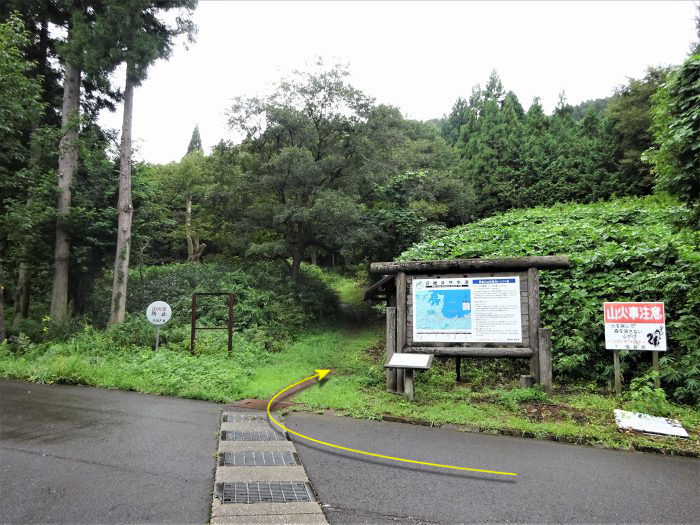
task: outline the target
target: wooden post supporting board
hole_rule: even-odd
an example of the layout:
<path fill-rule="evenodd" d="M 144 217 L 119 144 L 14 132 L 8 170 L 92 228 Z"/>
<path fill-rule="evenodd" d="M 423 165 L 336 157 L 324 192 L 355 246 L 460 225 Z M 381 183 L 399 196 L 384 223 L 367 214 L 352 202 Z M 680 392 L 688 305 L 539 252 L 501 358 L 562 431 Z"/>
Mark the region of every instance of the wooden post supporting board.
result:
<path fill-rule="evenodd" d="M 616 395 L 621 396 L 621 376 L 620 363 L 619 350 L 613 350 L 614 360 L 614 371 L 615 379 L 614 377 Z"/>
<path fill-rule="evenodd" d="M 409 401 L 413 401 L 414 397 L 414 370 L 409 368 L 402 370 L 404 373 L 404 395 Z"/>
<path fill-rule="evenodd" d="M 547 393 L 551 393 L 553 388 L 552 381 L 552 366 L 551 351 L 552 347 L 551 338 L 551 330 L 544 328 L 540 328 L 538 331 L 538 342 L 539 348 L 538 352 L 539 356 L 539 365 L 540 383 Z"/>
<path fill-rule="evenodd" d="M 396 352 L 403 352 L 406 345 L 407 315 L 407 277 L 405 272 L 398 272 L 396 279 L 396 297 L 397 319 L 396 344 Z M 400 393 L 404 391 L 404 370 L 398 369 L 396 372 L 397 376 L 396 391 Z"/>
<path fill-rule="evenodd" d="M 528 310 L 529 314 L 528 329 L 530 346 L 533 351 L 533 354 L 530 359 L 530 374 L 533 378 L 535 382 L 540 383 L 539 356 L 539 338 L 538 331 L 540 324 L 540 308 L 539 285 L 539 273 L 537 268 L 529 268 L 527 273 L 528 279 Z"/>
<path fill-rule="evenodd" d="M 455 359 L 456 373 L 456 382 L 461 382 L 461 357 L 456 357 Z"/>
<path fill-rule="evenodd" d="M 653 369 L 656 373 L 654 379 L 654 386 L 656 389 L 660 388 L 660 379 L 659 372 L 660 374 L 659 357 L 659 351 L 652 351 L 652 355 Z"/>
<path fill-rule="evenodd" d="M 387 364 L 396 350 L 396 307 L 386 307 L 386 350 L 385 352 L 386 362 Z M 386 390 L 389 392 L 396 392 L 397 374 L 397 369 L 386 369 Z"/>
<path fill-rule="evenodd" d="M 521 375 L 520 378 L 520 384 L 521 388 L 531 388 L 534 384 L 532 375 L 527 374 L 529 375 Z"/>
<path fill-rule="evenodd" d="M 396 291 L 397 325 L 396 348 L 396 352 L 403 352 L 406 344 L 407 316 L 407 276 L 403 271 L 397 274 L 396 285 Z"/>

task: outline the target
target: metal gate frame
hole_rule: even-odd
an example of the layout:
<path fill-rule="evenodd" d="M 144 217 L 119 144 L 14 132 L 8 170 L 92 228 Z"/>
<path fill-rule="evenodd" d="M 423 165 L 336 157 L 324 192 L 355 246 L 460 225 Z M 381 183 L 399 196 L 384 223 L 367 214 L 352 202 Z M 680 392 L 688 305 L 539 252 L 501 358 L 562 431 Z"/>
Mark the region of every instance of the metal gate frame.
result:
<path fill-rule="evenodd" d="M 230 292 L 196 292 L 192 294 L 191 330 L 190 352 L 194 355 L 195 345 L 195 338 L 196 330 L 228 330 L 228 350 L 229 356 L 232 352 L 232 341 L 233 333 L 235 294 Z M 227 327 L 197 327 L 196 322 L 197 296 L 215 296 L 217 295 L 228 296 L 227 302 L 228 312 Z"/>

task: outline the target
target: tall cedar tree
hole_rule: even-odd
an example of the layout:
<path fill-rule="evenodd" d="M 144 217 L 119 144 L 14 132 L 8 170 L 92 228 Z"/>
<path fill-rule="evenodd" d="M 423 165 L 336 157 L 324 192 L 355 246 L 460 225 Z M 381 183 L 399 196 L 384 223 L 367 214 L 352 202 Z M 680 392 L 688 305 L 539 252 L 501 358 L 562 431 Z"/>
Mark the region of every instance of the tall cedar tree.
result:
<path fill-rule="evenodd" d="M 656 176 L 655 189 L 670 193 L 689 205 L 694 211 L 695 226 L 700 229 L 700 4 L 698 4 L 698 14 L 696 24 L 698 38 L 692 46 L 690 56 L 680 65 L 669 72 L 662 86 L 653 97 L 653 123 L 654 147 L 645 152 L 644 159 L 652 165 Z"/>
<path fill-rule="evenodd" d="M 90 79 L 97 82 L 105 77 L 116 67 L 116 62 L 109 59 L 109 50 L 114 44 L 95 31 L 98 18 L 104 15 L 106 2 L 99 0 L 67 0 L 63 14 L 63 19 L 67 32 L 67 37 L 59 46 L 59 52 L 64 64 L 63 102 L 61 116 L 62 133 L 59 146 L 58 167 L 58 186 L 54 257 L 54 271 L 51 296 L 50 315 L 53 323 L 61 323 L 69 319 L 68 302 L 68 287 L 70 263 L 70 241 L 68 229 L 68 221 L 72 197 L 71 188 L 78 164 L 78 144 L 80 124 L 80 107 L 81 77 L 84 69 Z M 99 104 L 94 110 L 99 111 Z"/>
<path fill-rule="evenodd" d="M 49 33 L 49 24 L 61 19 L 62 2 L 55 0 L 9 0 L 0 7 L 0 18 L 8 21 L 20 14 L 24 22 L 28 37 L 21 47 L 29 66 L 25 72 L 26 81 L 36 83 L 43 106 L 41 117 L 10 128 L 20 136 L 25 154 L 16 158 L 10 170 L 14 176 L 3 179 L 0 201 L 5 201 L 8 205 L 0 204 L 0 217 L 4 217 L 5 224 L 14 226 L 5 228 L 1 245 L 5 246 L 7 252 L 2 256 L 12 263 L 5 267 L 5 275 L 9 278 L 15 270 L 17 275 L 14 297 L 14 310 L 13 327 L 17 325 L 28 316 L 31 280 L 31 275 L 41 264 L 37 262 L 37 255 L 44 251 L 47 241 L 37 227 L 37 218 L 49 216 L 49 204 L 42 200 L 41 206 L 33 207 L 29 201 L 36 201 L 38 193 L 34 187 L 41 183 L 47 170 L 56 166 L 39 146 L 51 133 L 51 128 L 60 126 L 61 74 L 56 64 L 56 38 Z M 28 96 L 19 96 L 15 93 L 12 97 L 2 95 L 4 100 L 22 104 L 34 100 Z M 2 118 L 8 126 L 12 119 Z M 15 215 L 21 210 L 21 220 Z M 12 111 L 15 116 L 23 113 Z M 5 146 L 11 144 L 3 140 Z"/>
<path fill-rule="evenodd" d="M 146 78 L 148 66 L 160 58 L 169 58 L 175 37 L 186 32 L 191 42 L 194 34 L 194 28 L 190 20 L 178 15 L 176 25 L 170 27 L 158 17 L 160 11 L 183 9 L 190 15 L 196 6 L 196 0 L 186 0 L 163 2 L 152 0 L 109 0 L 106 15 L 101 20 L 102 24 L 98 28 L 100 35 L 109 35 L 117 40 L 112 56 L 117 56 L 126 63 L 126 72 L 120 157 L 117 240 L 113 277 L 110 317 L 110 324 L 122 323 L 125 316 L 133 211 L 131 191 L 132 159 L 132 147 L 131 138 L 134 88 Z"/>
<path fill-rule="evenodd" d="M 195 125 L 187 150 L 187 153 L 191 153 L 191 152 L 196 150 L 203 151 L 202 146 L 200 134 L 199 130 L 198 125 Z"/>
<path fill-rule="evenodd" d="M 643 79 L 629 79 L 629 83 L 617 89 L 616 93 L 608 103 L 606 113 L 616 135 L 615 155 L 618 166 L 619 194 L 642 195 L 651 193 L 654 184 L 650 166 L 641 160 L 642 153 L 652 146 L 652 134 L 650 130 L 652 122 L 651 109 L 652 97 L 662 84 L 667 70 L 660 68 L 650 68 Z"/>
<path fill-rule="evenodd" d="M 42 110 L 40 80 L 27 76 L 34 64 L 25 58 L 23 51 L 29 44 L 29 36 L 20 17 L 14 13 L 6 22 L 0 24 L 0 79 L 0 120 L 3 124 L 0 128 L 0 176 L 3 181 L 0 187 L 3 191 L 0 197 L 0 213 L 5 214 L 5 198 L 11 177 L 18 164 L 25 160 L 28 155 L 28 149 L 22 139 L 23 131 L 32 126 L 38 121 Z M 0 245 L 0 343 L 5 339 L 4 295 L 5 283 L 5 273 L 4 268 L 7 243 L 3 232 Z"/>
<path fill-rule="evenodd" d="M 204 160 L 202 156 L 203 152 L 198 125 L 195 125 L 188 146 L 186 155 L 181 163 L 180 167 L 182 171 L 189 172 L 186 176 L 191 179 L 187 186 L 193 189 L 186 192 L 185 221 L 185 229 L 187 244 L 188 258 L 188 262 L 199 262 L 207 245 L 200 242 L 199 236 L 195 235 L 192 225 L 192 220 L 194 189 L 195 185 L 201 180 L 202 168 Z M 188 166 L 195 169 L 188 169 Z"/>

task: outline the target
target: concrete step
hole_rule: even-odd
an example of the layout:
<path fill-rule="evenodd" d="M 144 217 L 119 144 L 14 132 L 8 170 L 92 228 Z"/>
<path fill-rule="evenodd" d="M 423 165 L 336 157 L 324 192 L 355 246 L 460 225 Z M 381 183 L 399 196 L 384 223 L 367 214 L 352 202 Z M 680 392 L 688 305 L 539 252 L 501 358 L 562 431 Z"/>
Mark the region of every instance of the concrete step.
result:
<path fill-rule="evenodd" d="M 309 481 L 302 466 L 218 466 L 216 472 L 216 482 L 226 482 L 241 481 L 245 482 L 252 481 L 302 481 L 307 482 Z"/>

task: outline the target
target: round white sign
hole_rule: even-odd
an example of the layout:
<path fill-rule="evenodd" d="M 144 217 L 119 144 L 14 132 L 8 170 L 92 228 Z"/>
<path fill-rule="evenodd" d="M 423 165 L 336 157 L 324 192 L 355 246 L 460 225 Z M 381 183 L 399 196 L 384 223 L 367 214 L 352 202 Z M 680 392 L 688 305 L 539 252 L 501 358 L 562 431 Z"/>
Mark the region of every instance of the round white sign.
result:
<path fill-rule="evenodd" d="M 154 325 L 162 325 L 168 322 L 172 315 L 171 307 L 166 303 L 162 301 L 155 301 L 148 306 L 146 312 L 147 319 Z"/>

